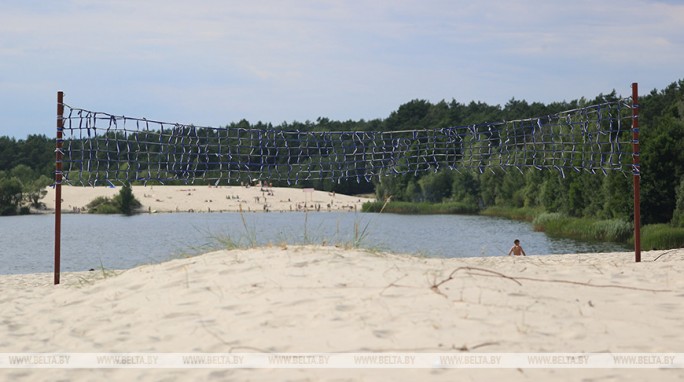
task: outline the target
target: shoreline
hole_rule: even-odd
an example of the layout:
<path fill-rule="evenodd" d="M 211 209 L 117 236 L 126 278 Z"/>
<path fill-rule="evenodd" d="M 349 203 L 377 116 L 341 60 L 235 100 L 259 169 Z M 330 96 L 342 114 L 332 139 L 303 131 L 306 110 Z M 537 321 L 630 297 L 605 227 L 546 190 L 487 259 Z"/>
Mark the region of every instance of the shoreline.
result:
<path fill-rule="evenodd" d="M 159 266 L 169 262 L 182 261 L 218 253 L 261 251 L 273 251 L 293 249 L 316 249 L 324 251 L 339 251 L 356 252 L 369 255 L 403 257 L 410 260 L 414 260 L 425 263 L 430 262 L 446 263 L 455 262 L 476 263 L 480 265 L 491 265 L 503 261 L 528 261 L 534 264 L 545 264 L 547 261 L 553 263 L 557 262 L 564 263 L 568 258 L 572 258 L 571 263 L 587 265 L 594 265 L 609 261 L 612 265 L 638 263 L 634 262 L 634 252 L 627 251 L 619 252 L 602 252 L 551 254 L 539 254 L 523 256 L 486 256 L 478 255 L 448 258 L 442 257 L 429 257 L 413 253 L 402 253 L 362 248 L 355 248 L 338 245 L 304 244 L 292 244 L 284 243 L 279 245 L 269 244 L 246 248 L 222 249 L 166 260 L 158 263 L 141 264 L 130 268 L 116 268 L 96 269 L 89 271 L 64 271 L 60 273 L 62 278 L 69 281 L 60 283 L 70 287 L 76 284 L 75 280 L 89 278 L 96 281 L 116 277 L 124 273 L 138 268 Z M 642 251 L 642 263 L 656 262 L 663 258 L 667 261 L 680 261 L 675 258 L 681 256 L 681 261 L 684 261 L 684 248 L 679 249 Z M 53 272 L 33 272 L 31 273 L 0 274 L 0 280 L 7 285 L 12 285 L 16 281 L 25 277 L 31 279 L 50 278 L 49 283 L 37 283 L 33 286 L 53 286 L 52 281 Z M 13 281 L 6 282 L 11 279 L 18 279 Z"/>

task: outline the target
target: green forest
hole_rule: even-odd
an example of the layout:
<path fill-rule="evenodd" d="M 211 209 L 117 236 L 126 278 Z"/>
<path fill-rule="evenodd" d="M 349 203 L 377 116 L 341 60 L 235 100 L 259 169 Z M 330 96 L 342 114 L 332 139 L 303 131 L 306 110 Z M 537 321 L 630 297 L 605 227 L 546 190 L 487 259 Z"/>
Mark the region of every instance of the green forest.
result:
<path fill-rule="evenodd" d="M 380 211 L 414 213 L 481 213 L 534 221 L 535 226 L 549 233 L 585 239 L 628 241 L 632 231 L 633 209 L 632 177 L 619 172 L 609 172 L 606 176 L 581 172 L 569 172 L 561 176 L 558 171 L 527 168 L 522 171 L 457 172 L 450 170 L 426 171 L 374 178 L 372 182 L 350 180 L 337 183 L 325 180 L 304 181 L 296 185 L 349 194 L 375 193 L 379 202 L 365 207 L 366 211 Z M 640 96 L 641 188 L 641 210 L 644 235 L 655 240 L 643 242 L 644 249 L 684 246 L 684 214 L 684 80 L 679 80 L 660 90 L 655 89 Z M 336 121 L 321 117 L 314 121 L 282 123 L 277 126 L 243 120 L 231 123 L 225 127 L 236 129 L 274 129 L 308 131 L 397 131 L 423 129 L 437 129 L 552 114 L 617 98 L 614 91 L 609 94 L 599 94 L 595 98 L 556 102 L 548 104 L 512 99 L 502 106 L 478 102 L 462 103 L 455 100 L 433 103 L 423 100 L 413 100 L 400 106 L 385 119 Z M 25 140 L 0 136 L 0 215 L 28 213 L 31 207 L 40 208 L 42 191 L 54 176 L 55 140 L 42 135 L 29 135 Z M 281 182 L 273 182 L 277 186 L 286 186 Z"/>

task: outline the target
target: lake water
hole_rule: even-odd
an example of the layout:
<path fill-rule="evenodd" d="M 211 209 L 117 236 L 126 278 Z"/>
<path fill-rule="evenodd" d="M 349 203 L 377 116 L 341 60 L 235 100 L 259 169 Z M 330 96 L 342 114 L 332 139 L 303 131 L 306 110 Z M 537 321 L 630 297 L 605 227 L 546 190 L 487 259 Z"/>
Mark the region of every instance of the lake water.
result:
<path fill-rule="evenodd" d="M 607 243 L 588 243 L 565 239 L 554 239 L 533 230 L 531 224 L 493 217 L 453 215 L 413 215 L 342 213 L 270 213 L 158 214 L 127 217 L 116 215 L 62 215 L 62 271 L 81 271 L 93 268 L 124 269 L 147 263 L 156 263 L 186 255 L 196 254 L 226 247 L 222 243 L 231 241 L 240 244 L 248 244 L 253 241 L 259 244 L 304 243 L 351 244 L 360 236 L 360 247 L 439 257 L 503 256 L 517 237 L 528 255 L 594 252 L 628 251 L 628 247 Z M 30 215 L 0 218 L 0 274 L 52 272 L 54 255 L 54 215 Z"/>

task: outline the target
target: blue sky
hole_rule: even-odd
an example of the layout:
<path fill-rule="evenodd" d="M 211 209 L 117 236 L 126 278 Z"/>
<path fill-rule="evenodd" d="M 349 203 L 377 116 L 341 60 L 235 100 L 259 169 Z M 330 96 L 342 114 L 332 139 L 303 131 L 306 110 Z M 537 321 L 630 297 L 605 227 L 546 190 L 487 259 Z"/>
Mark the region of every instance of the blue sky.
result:
<path fill-rule="evenodd" d="M 244 118 L 252 122 L 315 121 L 319 116 L 336 120 L 384 118 L 411 99 L 477 101 L 503 105 L 512 98 L 548 103 L 594 96 L 614 90 L 628 96 L 631 82 L 639 82 L 642 94 L 684 78 L 684 1 L 608 0 L 517 0 L 503 1 L 481 0 L 376 0 L 372 1 L 218 0 L 179 1 L 175 0 L 0 0 L 0 134 L 23 138 L 30 134 L 54 135 L 57 90 L 65 91 L 65 102 L 71 106 L 116 114 L 207 126 L 221 126 Z"/>

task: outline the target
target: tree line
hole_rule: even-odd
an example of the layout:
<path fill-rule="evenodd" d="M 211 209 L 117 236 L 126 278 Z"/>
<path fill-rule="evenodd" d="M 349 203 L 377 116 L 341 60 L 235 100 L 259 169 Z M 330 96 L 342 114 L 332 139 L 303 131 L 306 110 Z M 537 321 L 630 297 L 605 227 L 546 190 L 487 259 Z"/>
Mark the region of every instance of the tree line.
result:
<path fill-rule="evenodd" d="M 354 179 L 338 182 L 327 180 L 300 180 L 299 186 L 351 194 L 375 192 L 379 199 L 390 197 L 397 201 L 441 203 L 457 201 L 480 209 L 495 206 L 542 208 L 546 211 L 563 213 L 569 216 L 607 218 L 630 220 L 633 209 L 632 204 L 631 177 L 621 173 L 595 174 L 567 172 L 564 179 L 557 171 L 528 168 L 522 171 L 491 172 L 456 172 L 448 170 L 412 172 L 376 178 L 371 183 Z M 680 80 L 661 90 L 654 90 L 640 97 L 642 219 L 645 224 L 684 221 L 681 216 L 684 193 L 684 172 L 684 81 Z M 389 132 L 395 131 L 445 128 L 552 114 L 617 98 L 614 91 L 594 98 L 545 104 L 512 99 L 502 106 L 478 102 L 462 103 L 455 100 L 434 103 L 424 100 L 413 100 L 400 106 L 385 119 L 336 121 L 321 117 L 314 121 L 286 122 L 276 125 L 243 120 L 228 124 L 226 128 L 250 130 Z M 0 136 L 0 203 L 3 214 L 18 213 L 21 206 L 30 205 L 30 192 L 54 177 L 54 139 L 39 135 L 31 135 L 23 141 Z M 250 161 L 247 146 L 240 154 Z M 275 154 L 270 158 L 258 160 L 280 161 Z M 133 164 L 125 164 L 117 170 L 126 170 Z M 274 186 L 286 186 L 285 182 L 274 182 Z M 122 142 L 117 137 L 110 142 Z M 217 171 L 208 166 L 206 171 Z M 297 165 L 312 166 L 304 162 Z M 261 163 L 254 163 L 255 170 Z"/>
<path fill-rule="evenodd" d="M 465 203 L 476 210 L 495 206 L 540 208 L 544 211 L 561 213 L 573 217 L 585 217 L 601 219 L 618 219 L 630 222 L 633 218 L 633 206 L 632 177 L 621 173 L 609 173 L 605 176 L 580 172 L 566 172 L 563 177 L 556 171 L 540 171 L 528 168 L 521 173 L 517 171 L 480 173 L 443 171 L 415 176 L 411 174 L 404 176 L 384 179 L 376 185 L 376 194 L 380 200 L 390 196 L 399 201 L 440 203 L 457 201 Z M 640 97 L 640 116 L 641 212 L 642 224 L 671 223 L 676 226 L 684 227 L 684 81 L 680 80 L 659 91 L 655 90 Z M 512 100 L 502 108 L 488 107 L 486 113 L 478 115 L 490 120 L 502 119 L 512 115 L 533 115 L 546 109 L 538 105 L 529 105 L 524 101 Z M 437 105 L 430 105 L 423 115 L 426 120 Z M 560 105 L 564 108 L 586 102 L 582 100 Z M 607 96 L 599 95 L 593 102 L 598 103 Z M 413 100 L 414 107 L 422 102 Z"/>
<path fill-rule="evenodd" d="M 40 208 L 44 205 L 40 201 L 46 193 L 45 188 L 53 183 L 55 163 L 55 141 L 43 135 L 30 135 L 25 139 L 20 140 L 0 135 L 0 216 L 29 213 L 30 208 Z"/>
<path fill-rule="evenodd" d="M 528 168 L 521 172 L 516 171 L 498 172 L 487 171 L 483 173 L 443 171 L 416 175 L 411 174 L 383 179 L 376 184 L 376 196 L 382 200 L 392 195 L 392 200 L 429 203 L 461 202 L 476 210 L 495 206 L 539 208 L 547 212 L 557 212 L 573 217 L 585 217 L 601 219 L 618 219 L 628 221 L 633 220 L 633 207 L 632 176 L 617 172 L 609 173 L 605 176 L 580 172 L 565 172 L 563 177 L 556 171 L 539 171 L 533 168 Z M 641 215 L 643 224 L 671 223 L 676 226 L 684 227 L 684 81 L 680 80 L 671 84 L 661 91 L 654 90 L 640 98 Z M 608 95 L 600 95 L 592 101 L 580 100 L 567 103 L 556 103 L 546 106 L 513 100 L 509 101 L 503 108 L 483 105 L 479 110 L 487 110 L 480 114 L 472 103 L 465 109 L 486 120 L 498 120 L 513 116 L 536 115 L 589 103 L 599 103 L 607 97 L 615 97 L 612 93 Z M 435 120 L 434 114 L 447 115 L 443 104 L 425 106 L 423 113 L 414 113 L 416 124 L 429 120 Z M 424 101 L 413 101 L 398 110 L 391 118 L 407 120 L 406 115 L 402 118 L 397 117 L 404 109 L 418 110 Z M 468 116 L 459 121 L 471 121 Z"/>

